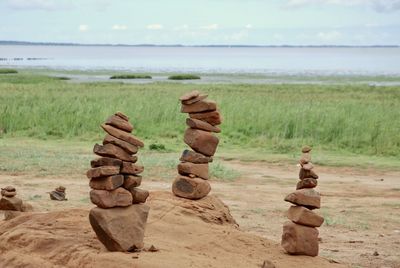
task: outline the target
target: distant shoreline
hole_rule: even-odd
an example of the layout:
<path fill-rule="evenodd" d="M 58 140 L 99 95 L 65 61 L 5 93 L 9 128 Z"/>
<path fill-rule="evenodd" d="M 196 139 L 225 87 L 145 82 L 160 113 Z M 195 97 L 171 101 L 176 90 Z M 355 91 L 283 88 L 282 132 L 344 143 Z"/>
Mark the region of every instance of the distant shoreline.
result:
<path fill-rule="evenodd" d="M 88 46 L 127 47 L 208 47 L 225 48 L 234 47 L 241 48 L 245 47 L 252 48 L 399 48 L 400 45 L 336 45 L 193 45 L 171 44 L 90 44 L 74 43 L 40 42 L 18 41 L 0 41 L 0 45 L 9 45 L 32 46 Z"/>

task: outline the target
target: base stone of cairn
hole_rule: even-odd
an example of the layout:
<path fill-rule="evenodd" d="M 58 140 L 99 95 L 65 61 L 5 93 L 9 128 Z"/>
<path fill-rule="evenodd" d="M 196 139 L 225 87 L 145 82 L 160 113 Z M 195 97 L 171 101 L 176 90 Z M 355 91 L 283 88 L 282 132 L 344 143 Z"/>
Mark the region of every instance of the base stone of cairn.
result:
<path fill-rule="evenodd" d="M 297 184 L 296 188 L 297 190 L 286 196 L 284 200 L 293 204 L 289 209 L 287 213 L 287 218 L 291 221 L 284 224 L 281 244 L 287 253 L 295 255 L 300 255 L 317 256 L 319 249 L 319 241 L 318 237 L 319 233 L 316 227 L 320 227 L 325 219 L 312 210 L 320 208 L 320 194 L 314 189 L 317 185 L 317 181 L 318 177 L 313 170 L 313 166 L 311 162 L 310 146 L 305 146 L 302 150 L 302 156 L 299 162 L 301 167 L 299 174 L 300 181 Z"/>
<path fill-rule="evenodd" d="M 144 146 L 143 142 L 131 134 L 133 128 L 127 116 L 121 112 L 117 112 L 106 120 L 101 126 L 107 134 L 103 141 L 103 145 L 95 144 L 93 152 L 101 157 L 91 161 L 91 169 L 87 171 L 87 176 L 90 180 L 89 185 L 92 189 L 90 192 L 90 201 L 97 206 L 90 211 L 89 216 L 90 223 L 98 238 L 109 251 L 134 251 L 142 248 L 145 228 L 150 207 L 144 204 L 150 193 L 146 190 L 136 188 L 141 185 L 142 178 L 139 174 L 144 171 L 144 167 L 136 164 L 137 158 L 136 154 L 139 148 Z"/>
<path fill-rule="evenodd" d="M 193 150 L 184 150 L 180 159 L 181 163 L 177 167 L 179 175 L 174 181 L 172 185 L 172 192 L 177 196 L 189 199 L 200 199 L 208 195 L 211 189 L 211 184 L 207 181 L 209 178 L 209 169 L 208 164 L 213 161 L 212 157 L 215 153 L 220 139 L 212 133 L 218 133 L 222 130 L 217 126 L 221 123 L 222 119 L 218 110 L 216 102 L 207 100 L 208 95 L 202 94 L 198 91 L 193 91 L 180 97 L 181 105 L 181 113 L 189 113 L 189 118 L 186 119 L 187 128 L 184 135 L 184 142 Z"/>

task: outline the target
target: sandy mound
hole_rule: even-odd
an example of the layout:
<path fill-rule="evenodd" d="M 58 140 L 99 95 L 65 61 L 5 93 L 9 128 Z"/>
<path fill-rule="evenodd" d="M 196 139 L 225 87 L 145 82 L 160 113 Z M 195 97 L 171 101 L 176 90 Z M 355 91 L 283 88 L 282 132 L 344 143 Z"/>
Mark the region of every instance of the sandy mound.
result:
<path fill-rule="evenodd" d="M 147 248 L 153 245 L 160 250 L 156 252 L 143 251 L 139 253 L 108 253 L 97 239 L 89 224 L 87 210 L 75 209 L 64 211 L 45 213 L 26 213 L 12 220 L 0 222 L 0 261 L 1 267 L 150 267 L 260 267 L 264 260 L 270 260 L 278 267 L 294 267 L 300 265 L 304 267 L 342 267 L 319 257 L 289 256 L 285 254 L 277 243 L 240 231 L 226 206 L 217 197 L 209 196 L 200 201 L 190 201 L 177 198 L 166 192 L 153 192 L 147 202 L 151 207 L 146 233 L 145 243 Z"/>

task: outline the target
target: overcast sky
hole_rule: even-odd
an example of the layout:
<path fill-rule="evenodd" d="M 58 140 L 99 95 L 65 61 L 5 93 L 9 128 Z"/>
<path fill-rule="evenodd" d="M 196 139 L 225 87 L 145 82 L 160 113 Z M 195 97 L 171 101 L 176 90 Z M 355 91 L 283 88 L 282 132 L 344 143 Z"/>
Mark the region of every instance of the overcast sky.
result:
<path fill-rule="evenodd" d="M 74 0 L 0 0 L 0 40 L 89 43 L 136 44 L 150 43 L 155 44 L 183 44 L 190 45 L 223 44 L 274 45 L 400 45 L 400 0 L 230 0 Z"/>

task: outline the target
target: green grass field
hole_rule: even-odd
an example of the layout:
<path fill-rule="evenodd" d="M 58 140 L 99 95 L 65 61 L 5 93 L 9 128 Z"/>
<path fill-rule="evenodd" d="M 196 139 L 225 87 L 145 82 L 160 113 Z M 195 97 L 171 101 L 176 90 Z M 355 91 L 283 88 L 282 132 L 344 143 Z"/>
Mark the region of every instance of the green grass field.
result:
<path fill-rule="evenodd" d="M 118 83 L 73 83 L 40 75 L 30 74 L 10 74 L 0 77 L 0 135 L 3 139 L 12 138 L 29 138 L 45 140 L 54 139 L 82 141 L 100 141 L 104 134 L 99 125 L 111 114 L 119 110 L 129 115 L 136 129 L 135 134 L 143 139 L 148 146 L 152 144 L 164 145 L 166 151 L 180 151 L 183 146 L 182 138 L 185 127 L 185 114 L 180 114 L 180 104 L 178 100 L 180 95 L 195 88 L 209 94 L 209 98 L 217 101 L 224 118 L 222 128 L 220 148 L 224 151 L 235 151 L 238 155 L 253 152 L 292 156 L 298 155 L 300 147 L 305 144 L 309 144 L 321 152 L 339 157 L 343 155 L 361 159 L 366 163 L 371 163 L 370 159 L 393 163 L 400 161 L 400 86 L 376 87 L 365 85 L 259 85 L 239 84 L 225 85 L 210 84 L 194 85 L 178 83 L 128 84 Z"/>

